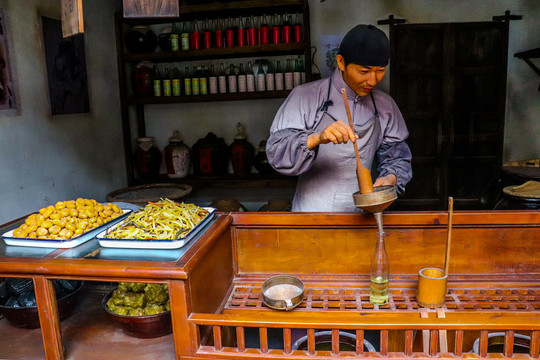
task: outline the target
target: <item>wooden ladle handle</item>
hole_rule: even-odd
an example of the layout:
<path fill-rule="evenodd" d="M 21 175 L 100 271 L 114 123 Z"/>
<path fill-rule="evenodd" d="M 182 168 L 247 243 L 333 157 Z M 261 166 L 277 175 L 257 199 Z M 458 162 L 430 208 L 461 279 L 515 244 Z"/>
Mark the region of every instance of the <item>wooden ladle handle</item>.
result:
<path fill-rule="evenodd" d="M 360 193 L 365 194 L 374 192 L 373 184 L 370 171 L 362 165 L 358 149 L 357 141 L 353 142 L 357 166 L 356 170 Z M 354 127 L 350 110 L 350 108 L 345 89 L 341 89 L 341 90 L 346 110 L 349 125 L 354 132 Z"/>

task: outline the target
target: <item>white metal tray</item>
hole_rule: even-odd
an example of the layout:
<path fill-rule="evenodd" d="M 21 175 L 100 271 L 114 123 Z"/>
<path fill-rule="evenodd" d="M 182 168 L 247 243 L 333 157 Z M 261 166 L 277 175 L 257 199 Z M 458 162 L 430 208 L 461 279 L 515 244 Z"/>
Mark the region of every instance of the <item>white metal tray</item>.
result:
<path fill-rule="evenodd" d="M 185 245 L 196 235 L 203 229 L 205 225 L 213 219 L 216 208 L 204 207 L 204 209 L 209 211 L 209 214 L 197 225 L 184 236 L 178 239 L 169 239 L 165 240 L 151 239 L 116 239 L 106 238 L 105 236 L 114 230 L 118 227 L 122 226 L 124 222 L 118 223 L 114 226 L 105 230 L 98 234 L 96 238 L 98 239 L 99 243 L 102 247 L 117 248 L 142 249 L 177 249 L 182 247 Z"/>
<path fill-rule="evenodd" d="M 125 219 L 133 210 L 128 209 L 122 209 L 124 214 L 81 235 L 75 238 L 63 240 L 51 239 L 43 239 L 21 238 L 13 237 L 13 232 L 15 229 L 2 234 L 3 239 L 7 245 L 35 247 L 60 248 L 71 248 L 79 245 L 89 240 L 94 238 L 97 234 L 118 223 Z"/>

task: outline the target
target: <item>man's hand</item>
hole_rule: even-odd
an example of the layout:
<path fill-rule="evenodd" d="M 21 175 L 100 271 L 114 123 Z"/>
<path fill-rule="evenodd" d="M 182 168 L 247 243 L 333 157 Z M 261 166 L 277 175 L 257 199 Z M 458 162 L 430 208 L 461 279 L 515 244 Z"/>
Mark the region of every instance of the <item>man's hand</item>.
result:
<path fill-rule="evenodd" d="M 390 174 L 385 176 L 377 178 L 375 182 L 373 184 L 374 188 L 375 186 L 379 186 L 390 185 L 395 186 L 397 182 L 397 178 L 396 175 L 392 174 Z"/>
<path fill-rule="evenodd" d="M 347 143 L 350 139 L 354 143 L 358 137 L 354 132 L 349 126 L 349 125 L 341 120 L 337 120 L 329 125 L 321 132 L 310 135 L 307 140 L 307 145 L 310 150 L 321 144 L 326 144 L 331 142 L 335 144 Z"/>

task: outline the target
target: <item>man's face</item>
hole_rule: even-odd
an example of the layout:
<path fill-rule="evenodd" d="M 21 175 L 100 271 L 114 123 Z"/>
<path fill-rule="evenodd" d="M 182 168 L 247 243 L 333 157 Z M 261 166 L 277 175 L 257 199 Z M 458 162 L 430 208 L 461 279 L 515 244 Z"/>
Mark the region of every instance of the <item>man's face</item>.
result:
<path fill-rule="evenodd" d="M 350 63 L 346 67 L 344 58 L 338 54 L 336 58 L 338 66 L 342 72 L 344 81 L 358 96 L 368 96 L 372 90 L 383 78 L 387 67 L 373 66 L 363 66 Z"/>

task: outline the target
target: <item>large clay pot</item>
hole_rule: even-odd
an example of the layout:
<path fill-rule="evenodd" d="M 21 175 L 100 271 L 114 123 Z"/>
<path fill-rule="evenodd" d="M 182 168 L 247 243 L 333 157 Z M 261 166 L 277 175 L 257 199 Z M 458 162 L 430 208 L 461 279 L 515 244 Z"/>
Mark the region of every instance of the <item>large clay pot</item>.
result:
<path fill-rule="evenodd" d="M 219 138 L 214 133 L 210 132 L 205 137 L 198 140 L 192 147 L 192 157 L 194 174 L 200 176 L 218 176 L 226 174 L 228 170 L 228 148 L 223 138 Z"/>
<path fill-rule="evenodd" d="M 279 173 L 269 164 L 265 149 L 266 145 L 266 140 L 262 140 L 259 144 L 258 148 L 257 153 L 254 157 L 253 164 L 257 171 L 262 175 L 276 175 Z"/>
<path fill-rule="evenodd" d="M 153 52 L 157 44 L 157 38 L 154 32 L 147 26 L 135 26 L 127 33 L 125 41 L 126 46 L 129 52 L 136 53 Z"/>
<path fill-rule="evenodd" d="M 154 137 L 145 137 L 143 138 L 138 138 L 137 140 L 138 146 L 136 150 L 134 155 L 136 168 L 140 177 L 144 179 L 154 179 L 158 178 L 161 162 L 161 154 L 158 148 L 154 144 Z"/>
<path fill-rule="evenodd" d="M 255 150 L 252 144 L 248 142 L 245 132 L 244 128 L 241 123 L 237 123 L 237 133 L 235 137 L 234 141 L 229 147 L 229 153 L 232 163 L 234 174 L 237 176 L 244 177 L 248 176 L 251 171 L 253 160 L 254 152 Z"/>
<path fill-rule="evenodd" d="M 169 139 L 169 144 L 164 148 L 163 153 L 164 161 L 166 168 L 167 174 L 169 178 L 182 178 L 187 176 L 189 172 L 191 152 L 191 149 L 182 140 L 178 131 L 174 131 L 172 136 Z"/>

